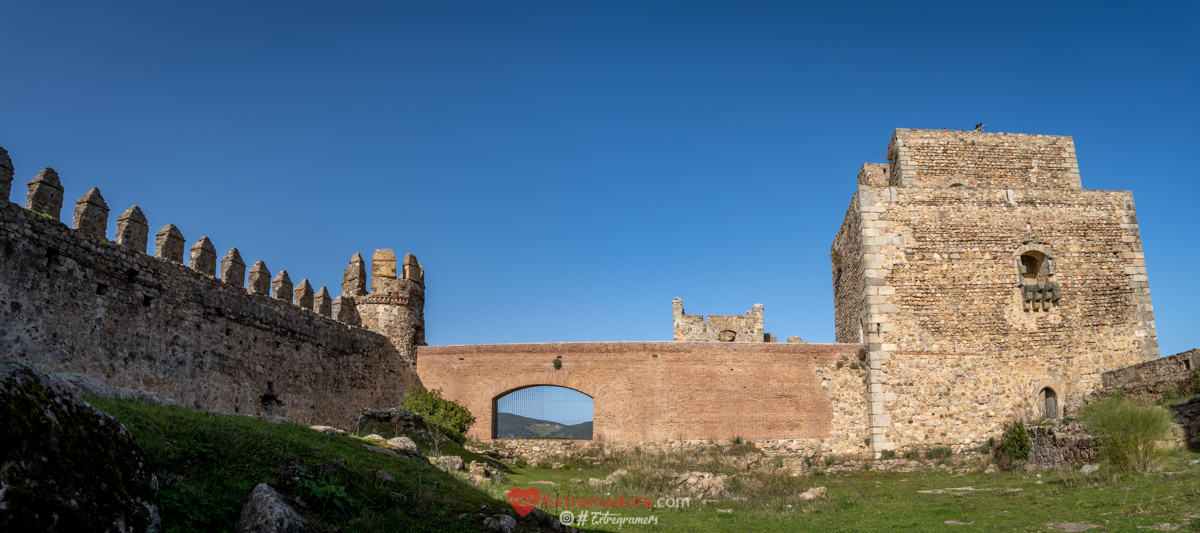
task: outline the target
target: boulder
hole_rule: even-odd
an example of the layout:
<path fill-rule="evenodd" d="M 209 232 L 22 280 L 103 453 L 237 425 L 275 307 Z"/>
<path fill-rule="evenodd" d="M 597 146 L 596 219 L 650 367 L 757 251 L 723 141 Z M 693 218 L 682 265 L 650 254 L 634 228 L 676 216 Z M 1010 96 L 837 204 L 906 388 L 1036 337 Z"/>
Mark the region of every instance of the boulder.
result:
<path fill-rule="evenodd" d="M 516 530 L 517 522 L 515 518 L 505 514 L 499 514 L 491 517 L 485 518 L 484 523 L 485 528 L 498 533 L 512 533 Z"/>
<path fill-rule="evenodd" d="M 425 460 L 427 460 L 418 447 L 412 440 L 407 437 L 402 436 L 392 438 L 387 440 L 386 444 L 394 450 L 403 456 Z"/>
<path fill-rule="evenodd" d="M 465 466 L 462 457 L 458 456 L 450 455 L 436 458 L 436 466 L 440 469 L 449 472 L 454 472 L 463 471 Z"/>
<path fill-rule="evenodd" d="M 236 533 L 306 533 L 312 531 L 309 523 L 291 507 L 275 489 L 265 483 L 261 483 L 255 487 L 251 493 L 247 502 L 243 508 L 236 526 Z"/>
<path fill-rule="evenodd" d="M 31 366 L 16 361 L 0 361 L 0 449 L 0 531 L 76 531 L 125 533 L 158 531 L 160 527 L 156 478 L 149 472 L 147 456 L 121 422 L 87 404 L 72 390 Z"/>
<path fill-rule="evenodd" d="M 803 501 L 812 501 L 820 499 L 825 499 L 827 496 L 827 491 L 824 486 L 812 488 L 805 492 L 800 494 L 799 498 Z"/>
<path fill-rule="evenodd" d="M 316 425 L 309 428 L 328 435 L 345 435 L 347 432 L 343 430 L 329 426 Z"/>
<path fill-rule="evenodd" d="M 424 426 L 422 415 L 405 409 L 396 408 L 390 409 L 376 409 L 364 408 L 358 418 L 356 428 L 361 429 L 369 427 L 386 427 L 390 429 L 393 435 L 397 435 L 406 430 L 423 430 Z"/>

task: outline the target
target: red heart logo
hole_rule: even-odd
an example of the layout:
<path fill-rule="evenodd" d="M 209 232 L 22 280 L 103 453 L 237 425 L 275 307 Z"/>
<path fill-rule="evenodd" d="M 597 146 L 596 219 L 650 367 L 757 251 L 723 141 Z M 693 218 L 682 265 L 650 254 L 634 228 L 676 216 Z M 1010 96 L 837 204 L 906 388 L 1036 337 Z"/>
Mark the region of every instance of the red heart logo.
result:
<path fill-rule="evenodd" d="M 534 488 L 524 489 L 518 488 L 514 488 L 509 490 L 507 494 L 509 503 L 511 504 L 521 517 L 525 517 L 537 504 L 540 498 L 540 492 Z"/>

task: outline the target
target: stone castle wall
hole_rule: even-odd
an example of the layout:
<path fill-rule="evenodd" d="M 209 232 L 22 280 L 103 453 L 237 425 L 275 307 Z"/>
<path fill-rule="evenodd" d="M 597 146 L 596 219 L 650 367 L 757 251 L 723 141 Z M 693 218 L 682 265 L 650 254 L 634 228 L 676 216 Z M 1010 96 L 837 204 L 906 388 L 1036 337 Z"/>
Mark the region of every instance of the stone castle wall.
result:
<path fill-rule="evenodd" d="M 835 296 L 840 340 L 852 334 L 854 309 L 869 344 L 871 411 L 876 450 L 945 445 L 968 447 L 988 438 L 1006 418 L 1041 415 L 1040 392 L 1049 387 L 1067 407 L 1100 385 L 1100 373 L 1158 356 L 1145 267 L 1131 194 L 1123 191 L 1085 191 L 1072 184 L 1077 172 L 1070 138 L 965 132 L 925 132 L 898 129 L 892 145 L 916 147 L 893 156 L 888 187 L 880 186 L 879 172 L 862 172 L 849 217 L 859 224 L 845 223 L 833 244 L 836 257 L 861 256 L 856 282 Z M 1023 282 L 1021 253 L 1045 258 L 1041 278 Z M 853 285 L 859 285 L 861 303 L 854 298 Z M 1032 303 L 1025 292 L 1037 288 Z M 1061 289 L 1057 297 L 1043 286 Z"/>
<path fill-rule="evenodd" d="M 1098 392 L 1105 395 L 1119 392 L 1124 395 L 1158 403 L 1166 395 L 1177 394 L 1193 389 L 1200 367 L 1200 347 L 1167 357 L 1152 360 L 1131 366 L 1102 373 L 1101 378 L 1104 390 Z"/>
<path fill-rule="evenodd" d="M 595 440 L 614 442 L 644 442 L 701 438 L 796 439 L 840 453 L 863 453 L 868 433 L 865 393 L 865 371 L 858 359 L 861 345 L 785 343 L 661 342 L 610 342 L 439 346 L 419 347 L 419 371 L 424 385 L 462 403 L 478 418 L 470 436 L 483 441 L 494 437 L 494 400 L 512 391 L 535 385 L 553 385 L 575 389 L 593 398 Z M 561 360 L 561 369 L 554 369 L 553 360 Z"/>
<path fill-rule="evenodd" d="M 401 400 L 405 386 L 419 382 L 412 365 L 416 356 L 415 344 L 392 344 L 388 336 L 335 321 L 330 316 L 355 317 L 354 297 L 331 300 L 324 286 L 316 294 L 305 279 L 295 288 L 284 270 L 273 278 L 260 261 L 249 272 L 248 287 L 245 265 L 235 248 L 223 257 L 219 277 L 214 246 L 203 237 L 190 250 L 189 267 L 183 265 L 184 241 L 178 229 L 168 224 L 156 237 L 155 256 L 145 254 L 148 232 L 145 218 L 135 205 L 117 220 L 116 243 L 106 239 L 108 208 L 95 188 L 77 202 L 71 229 L 59 221 L 63 190 L 53 169 L 43 170 L 31 184 L 27 210 L 0 197 L 0 359 L 18 359 L 48 372 L 73 372 L 94 376 L 116 386 L 147 390 L 191 407 L 226 413 L 283 415 L 304 422 L 350 426 L 360 408 L 393 406 Z M 7 190 L 12 175 L 7 153 L 0 153 L 0 184 Z"/>

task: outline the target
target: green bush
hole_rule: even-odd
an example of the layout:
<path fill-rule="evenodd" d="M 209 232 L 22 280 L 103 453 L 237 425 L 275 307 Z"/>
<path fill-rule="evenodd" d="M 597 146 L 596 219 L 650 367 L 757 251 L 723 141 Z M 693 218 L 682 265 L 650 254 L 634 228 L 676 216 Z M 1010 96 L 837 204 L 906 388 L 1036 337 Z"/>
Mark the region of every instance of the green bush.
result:
<path fill-rule="evenodd" d="M 452 400 L 444 399 L 438 389 L 429 390 L 415 385 L 407 388 L 405 399 L 399 407 L 421 414 L 428 430 L 436 435 L 440 434 L 460 445 L 466 441 L 465 435 L 470 426 L 475 422 L 475 417 L 462 405 Z"/>
<path fill-rule="evenodd" d="M 1092 434 L 1099 440 L 1101 456 L 1118 471 L 1135 472 L 1147 472 L 1165 452 L 1157 447 L 1157 442 L 1170 436 L 1173 421 L 1171 413 L 1164 408 L 1117 396 L 1102 399 L 1079 410 L 1082 421 Z"/>
<path fill-rule="evenodd" d="M 881 459 L 886 460 L 896 459 L 896 452 L 893 450 L 885 450 L 881 452 Z"/>
<path fill-rule="evenodd" d="M 926 451 L 925 455 L 926 459 L 942 459 L 951 457 L 953 453 L 952 449 L 948 447 L 942 446 L 932 448 Z"/>
<path fill-rule="evenodd" d="M 920 459 L 920 451 L 915 449 L 911 449 L 904 452 L 903 458 L 909 460 L 916 460 Z"/>

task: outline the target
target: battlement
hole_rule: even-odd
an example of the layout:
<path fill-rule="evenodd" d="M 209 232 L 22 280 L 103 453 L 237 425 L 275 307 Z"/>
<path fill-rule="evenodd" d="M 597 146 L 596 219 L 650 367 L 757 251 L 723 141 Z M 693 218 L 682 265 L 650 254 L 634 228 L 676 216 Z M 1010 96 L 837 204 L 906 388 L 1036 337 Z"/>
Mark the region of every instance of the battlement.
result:
<path fill-rule="evenodd" d="M 295 288 L 288 272 L 281 269 L 274 279 L 263 261 L 257 261 L 250 273 L 250 285 L 246 286 L 246 265 L 237 248 L 231 248 L 218 263 L 215 246 L 207 236 L 201 236 L 189 249 L 188 269 L 255 294 L 273 298 L 351 325 L 360 326 L 359 314 L 353 309 L 357 303 L 409 306 L 415 304 L 423 306 L 423 288 L 424 269 L 411 253 L 406 256 L 402 273 L 398 279 L 394 252 L 388 249 L 376 250 L 372 268 L 372 287 L 376 294 L 367 296 L 364 272 L 355 278 L 365 284 L 351 288 L 351 293 L 330 302 L 326 286 L 315 292 L 305 277 Z M 58 174 L 53 168 L 45 167 L 28 185 L 26 209 L 59 221 L 65 193 Z M 106 241 L 109 209 L 99 189 L 92 187 L 77 201 L 72 220 L 71 228 Z M 148 221 L 139 206 L 133 205 L 118 218 L 115 235 L 117 245 L 145 253 L 148 242 Z M 154 257 L 182 265 L 186 241 L 178 227 L 168 223 L 155 236 Z M 14 175 L 14 167 L 7 151 L 0 147 L 0 198 L 7 204 Z M 358 253 L 350 262 L 353 269 L 357 260 L 361 272 L 362 260 Z M 381 325 L 378 330 L 368 325 L 368 329 L 379 331 L 387 328 Z M 336 317 L 332 312 L 336 307 L 340 312 Z M 344 281 L 343 290 L 349 288 Z"/>
<path fill-rule="evenodd" d="M 406 384 L 415 382 L 416 339 L 423 339 L 423 268 L 410 253 L 405 262 L 407 277 L 397 279 L 394 268 L 376 270 L 372 285 L 381 299 L 371 300 L 365 289 L 333 300 L 325 286 L 316 290 L 306 278 L 294 285 L 287 270 L 272 275 L 263 261 L 256 261 L 248 272 L 240 250 L 231 247 L 218 261 L 217 249 L 210 238 L 202 236 L 189 247 L 179 227 L 167 223 L 155 236 L 154 255 L 147 254 L 149 223 L 136 204 L 118 216 L 114 242 L 107 239 L 109 208 L 99 189 L 91 188 L 76 203 L 70 228 L 60 218 L 64 193 L 57 171 L 45 167 L 29 184 L 25 208 L 7 201 L 15 168 L 6 151 L 0 150 L 0 224 L 0 344 L 6 348 L 3 357 L 23 360 L 50 372 L 81 372 L 121 386 L 147 389 L 196 407 L 222 412 L 253 413 L 261 409 L 299 419 L 348 422 L 359 407 L 396 405 Z M 365 307 L 371 320 L 361 320 L 357 307 Z"/>
<path fill-rule="evenodd" d="M 1082 189 L 1073 140 L 1070 136 L 1060 136 L 940 130 L 896 129 L 889 145 L 887 173 L 888 185 L 900 187 L 959 187 L 1005 189 Z M 864 176 L 860 172 L 860 184 Z"/>

